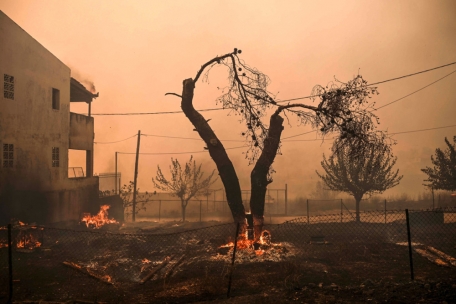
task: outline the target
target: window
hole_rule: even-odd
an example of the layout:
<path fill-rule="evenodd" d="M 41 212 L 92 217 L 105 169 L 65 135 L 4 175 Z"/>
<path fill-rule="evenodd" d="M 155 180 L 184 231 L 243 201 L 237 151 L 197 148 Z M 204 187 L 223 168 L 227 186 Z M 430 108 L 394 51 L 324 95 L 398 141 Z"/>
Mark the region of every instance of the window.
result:
<path fill-rule="evenodd" d="M 3 168 L 11 168 L 13 167 L 14 159 L 14 145 L 12 144 L 3 144 Z"/>
<path fill-rule="evenodd" d="M 59 167 L 59 147 L 52 147 L 52 167 Z"/>
<path fill-rule="evenodd" d="M 10 99 L 14 100 L 14 77 L 10 75 L 4 74 L 4 98 Z"/>
<path fill-rule="evenodd" d="M 59 110 L 60 106 L 60 91 L 58 89 L 54 89 L 53 87 L 52 92 L 52 108 L 56 110 Z"/>

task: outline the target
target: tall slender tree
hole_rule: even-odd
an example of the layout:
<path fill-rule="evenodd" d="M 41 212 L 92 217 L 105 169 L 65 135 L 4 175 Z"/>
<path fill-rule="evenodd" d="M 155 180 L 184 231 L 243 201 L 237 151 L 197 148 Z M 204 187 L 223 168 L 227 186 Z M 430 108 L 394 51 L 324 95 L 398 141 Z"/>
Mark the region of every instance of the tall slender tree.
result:
<path fill-rule="evenodd" d="M 241 189 L 235 169 L 222 143 L 210 126 L 207 120 L 194 108 L 193 99 L 196 84 L 200 78 L 207 79 L 211 69 L 219 65 L 225 67 L 229 73 L 227 87 L 221 88 L 222 94 L 215 102 L 239 117 L 246 129 L 241 135 L 247 140 L 246 157 L 253 166 L 251 173 L 251 189 L 250 208 L 253 218 L 255 240 L 258 240 L 263 228 L 265 198 L 267 187 L 272 181 L 272 163 L 280 150 L 284 116 L 294 115 L 301 125 L 311 125 L 323 137 L 331 132 L 338 135 L 334 149 L 336 150 L 348 145 L 355 147 L 356 154 L 384 142 L 386 133 L 376 130 L 376 117 L 371 110 L 374 104 L 369 102 L 370 95 L 378 94 L 376 88 L 369 86 L 362 76 L 358 75 L 346 83 L 337 81 L 325 87 L 318 85 L 312 90 L 313 100 L 320 100 L 316 106 L 303 103 L 279 102 L 275 95 L 268 91 L 269 78 L 258 70 L 247 65 L 240 57 L 241 51 L 235 48 L 233 52 L 213 58 L 202 65 L 197 72 L 195 78 L 184 79 L 182 95 L 175 93 L 166 93 L 166 95 L 174 95 L 181 98 L 181 108 L 204 142 L 209 153 L 216 165 L 222 182 L 225 188 L 229 207 L 235 221 L 241 224 L 244 232 L 246 224 L 246 215 L 242 200 Z"/>
<path fill-rule="evenodd" d="M 356 221 L 360 222 L 360 202 L 364 195 L 370 195 L 376 193 L 381 193 L 386 190 L 398 185 L 403 176 L 399 176 L 399 170 L 394 171 L 393 168 L 397 160 L 390 152 L 390 148 L 386 145 L 383 147 L 375 147 L 363 154 L 357 156 L 355 159 L 350 156 L 353 152 L 351 147 L 347 146 L 338 150 L 331 156 L 327 159 L 324 154 L 321 164 L 326 174 L 322 175 L 317 170 L 316 172 L 330 190 L 344 192 L 353 196 L 356 202 Z"/>
<path fill-rule="evenodd" d="M 445 138 L 445 142 L 447 146 L 447 149 L 443 151 L 441 149 L 437 148 L 434 156 L 431 156 L 431 160 L 434 167 L 426 167 L 425 169 L 421 169 L 424 173 L 428 175 L 428 179 L 424 180 L 429 183 L 424 185 L 434 190 L 440 189 L 441 190 L 456 191 L 456 136 L 453 137 L 454 144 L 451 144 L 447 138 Z"/>

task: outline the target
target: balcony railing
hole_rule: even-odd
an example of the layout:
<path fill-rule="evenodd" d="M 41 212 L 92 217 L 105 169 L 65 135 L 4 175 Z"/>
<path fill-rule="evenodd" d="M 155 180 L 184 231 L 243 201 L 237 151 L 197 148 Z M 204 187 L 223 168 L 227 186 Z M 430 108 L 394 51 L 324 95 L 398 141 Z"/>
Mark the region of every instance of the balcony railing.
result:
<path fill-rule="evenodd" d="M 85 177 L 84 171 L 82 167 L 69 167 L 68 170 L 68 178 L 78 178 Z"/>

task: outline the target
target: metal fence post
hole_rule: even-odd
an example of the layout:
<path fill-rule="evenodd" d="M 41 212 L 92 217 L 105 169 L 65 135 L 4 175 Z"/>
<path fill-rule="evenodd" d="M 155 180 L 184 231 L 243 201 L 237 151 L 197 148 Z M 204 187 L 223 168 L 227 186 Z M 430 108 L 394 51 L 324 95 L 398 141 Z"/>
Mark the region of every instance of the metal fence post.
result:
<path fill-rule="evenodd" d="M 161 200 L 159 200 L 159 207 L 158 220 L 160 223 L 161 213 Z"/>
<path fill-rule="evenodd" d="M 289 215 L 288 214 L 288 189 L 287 184 L 285 184 L 285 216 Z"/>
<path fill-rule="evenodd" d="M 387 222 L 387 215 L 386 202 L 386 198 L 384 201 L 384 211 L 385 225 Z"/>
<path fill-rule="evenodd" d="M 343 221 L 343 201 L 341 198 L 340 202 L 341 200 L 341 207 L 340 205 L 341 211 L 341 224 Z"/>
<path fill-rule="evenodd" d="M 231 284 L 232 280 L 232 276 L 234 265 L 236 252 L 237 246 L 237 242 L 239 231 L 239 229 L 240 225 L 238 221 L 237 225 L 235 237 L 234 244 L 232 260 L 228 286 L 227 297 L 228 299 L 230 296 Z"/>
<path fill-rule="evenodd" d="M 411 279 L 413 282 L 414 278 L 414 271 L 413 266 L 412 249 L 411 238 L 410 227 L 409 214 L 408 209 L 405 209 L 406 217 L 407 234 L 408 238 L 409 257 L 410 267 L 411 275 Z"/>
<path fill-rule="evenodd" d="M 12 225 L 8 224 L 8 271 L 9 279 L 9 292 L 8 299 L 7 303 L 12 303 L 13 291 L 13 281 L 12 262 Z"/>
<path fill-rule="evenodd" d="M 199 221 L 202 222 L 202 202 L 200 199 L 200 214 Z"/>
<path fill-rule="evenodd" d="M 309 224 L 310 221 L 309 216 L 309 201 L 307 198 L 307 223 Z"/>

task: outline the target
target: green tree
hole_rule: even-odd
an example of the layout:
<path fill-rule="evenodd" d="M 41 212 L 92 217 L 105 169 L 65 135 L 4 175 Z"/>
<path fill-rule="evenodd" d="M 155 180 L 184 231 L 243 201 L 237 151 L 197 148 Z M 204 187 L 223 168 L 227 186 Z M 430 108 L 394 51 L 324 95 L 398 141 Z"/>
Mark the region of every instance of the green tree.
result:
<path fill-rule="evenodd" d="M 432 168 L 428 167 L 420 170 L 429 176 L 425 181 L 429 183 L 424 185 L 435 190 L 439 189 L 441 190 L 456 191 L 456 136 L 454 136 L 453 140 L 455 144 L 451 144 L 447 138 L 445 138 L 445 142 L 448 148 L 443 151 L 441 149 L 437 148 L 434 156 L 431 156 L 431 160 L 434 167 Z"/>
<path fill-rule="evenodd" d="M 326 174 L 322 175 L 317 170 L 316 172 L 330 190 L 338 191 L 347 193 L 353 196 L 356 202 L 356 222 L 360 221 L 359 213 L 360 202 L 364 195 L 371 195 L 375 193 L 381 193 L 388 189 L 398 185 L 403 176 L 399 176 L 399 170 L 394 171 L 393 168 L 397 160 L 390 152 L 389 148 L 386 144 L 383 148 L 379 147 L 375 147 L 366 153 L 359 155 L 355 158 L 351 157 L 353 153 L 352 148 L 348 146 L 338 149 L 332 156 L 327 159 L 324 154 L 321 164 Z"/>
<path fill-rule="evenodd" d="M 171 158 L 172 164 L 170 167 L 171 178 L 169 179 L 165 177 L 160 168 L 160 166 L 157 166 L 157 173 L 155 178 L 151 178 L 153 183 L 156 188 L 169 193 L 180 198 L 181 202 L 182 220 L 185 221 L 186 215 L 186 208 L 191 199 L 200 195 L 205 195 L 210 187 L 217 179 L 213 179 L 215 171 L 214 169 L 208 177 L 203 178 L 204 173 L 201 169 L 201 163 L 198 167 L 192 155 L 183 169 L 177 159 Z"/>

